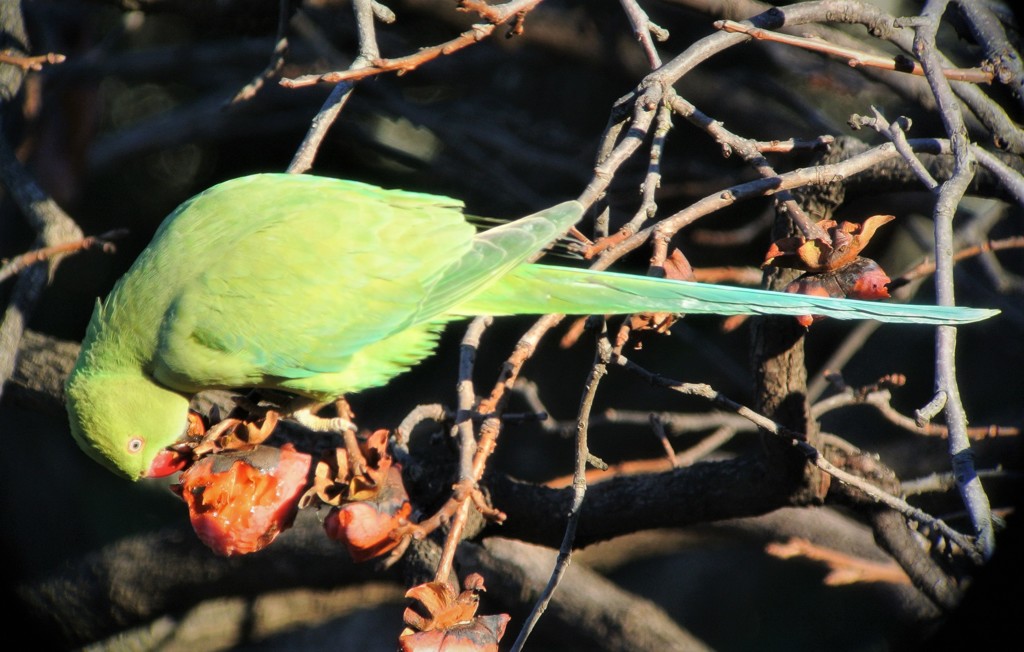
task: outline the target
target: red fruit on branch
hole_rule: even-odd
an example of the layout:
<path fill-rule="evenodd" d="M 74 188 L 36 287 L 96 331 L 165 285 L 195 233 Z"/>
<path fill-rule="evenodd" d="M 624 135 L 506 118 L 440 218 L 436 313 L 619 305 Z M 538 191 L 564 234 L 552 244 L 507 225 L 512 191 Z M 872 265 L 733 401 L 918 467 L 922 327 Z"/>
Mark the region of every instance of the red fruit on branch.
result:
<path fill-rule="evenodd" d="M 835 272 L 837 282 L 846 298 L 868 300 L 891 298 L 887 287 L 891 280 L 878 263 L 869 258 L 859 257 L 852 263 Z"/>
<path fill-rule="evenodd" d="M 388 449 L 389 431 L 381 428 L 359 443 L 359 455 L 362 459 L 356 464 L 348 450 L 340 447 L 317 462 L 311 487 L 302 500 L 302 507 L 324 505 L 332 506 L 323 524 L 327 536 L 344 544 L 354 561 L 361 562 L 387 553 L 403 543 L 398 530 L 407 524 L 413 509 L 404 485 L 400 465 L 395 464 Z"/>
<path fill-rule="evenodd" d="M 393 549 L 400 543 L 400 539 L 390 536 L 394 530 L 408 521 L 412 508 L 402 480 L 400 466 L 388 464 L 386 471 L 379 484 L 372 489 L 365 489 L 359 493 L 366 497 L 359 500 L 351 500 L 331 509 L 323 524 L 328 537 L 344 543 L 354 561 L 360 562 L 385 554 Z"/>
<path fill-rule="evenodd" d="M 217 554 L 224 556 L 247 554 L 261 550 L 292 525 L 298 510 L 298 502 L 306 488 L 312 460 L 309 455 L 296 451 L 290 443 L 280 448 L 260 446 L 204 456 L 181 474 L 180 483 L 171 487 L 187 503 L 193 528 L 200 540 Z"/>
<path fill-rule="evenodd" d="M 852 262 L 837 270 L 825 273 L 805 274 L 792 282 L 785 288 L 786 292 L 828 297 L 870 300 L 889 298 L 887 286 L 891 281 L 885 272 L 873 259 L 859 257 Z M 806 327 L 821 318 L 817 316 L 804 315 L 797 317 L 798 322 Z"/>
<path fill-rule="evenodd" d="M 789 284 L 784 291 L 817 296 L 870 300 L 889 298 L 887 286 L 891 280 L 874 260 L 859 255 L 879 227 L 895 219 L 892 215 L 878 215 L 867 218 L 862 224 L 843 221 L 824 220 L 819 223 L 825 230 L 826 237 L 809 239 L 801 235 L 780 239 L 771 245 L 761 266 L 805 270 L 805 274 Z M 806 328 L 822 317 L 814 315 L 797 316 L 797 321 Z"/>

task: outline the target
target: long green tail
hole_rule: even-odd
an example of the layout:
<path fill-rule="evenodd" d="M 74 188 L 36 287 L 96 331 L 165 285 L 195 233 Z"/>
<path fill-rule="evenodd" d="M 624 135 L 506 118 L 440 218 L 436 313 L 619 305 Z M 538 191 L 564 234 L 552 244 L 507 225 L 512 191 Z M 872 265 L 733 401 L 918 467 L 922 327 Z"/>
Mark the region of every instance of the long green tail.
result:
<path fill-rule="evenodd" d="M 884 322 L 953 325 L 979 321 L 997 315 L 999 310 L 962 307 L 902 304 L 821 297 L 721 285 L 688 282 L 617 273 L 530 264 L 517 267 L 478 295 L 458 306 L 452 313 L 457 315 L 572 314 L 623 314 L 635 312 L 661 312 L 728 315 L 746 314 L 763 315 L 822 315 L 840 319 L 870 319 Z"/>

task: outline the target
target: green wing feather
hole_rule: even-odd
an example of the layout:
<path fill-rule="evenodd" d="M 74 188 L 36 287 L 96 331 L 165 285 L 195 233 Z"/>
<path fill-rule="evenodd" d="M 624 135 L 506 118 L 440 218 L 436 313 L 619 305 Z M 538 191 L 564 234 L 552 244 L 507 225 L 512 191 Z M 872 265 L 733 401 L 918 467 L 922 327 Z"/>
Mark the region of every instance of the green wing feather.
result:
<path fill-rule="evenodd" d="M 177 282 L 178 289 L 164 319 L 156 358 L 158 379 L 181 389 L 221 386 L 272 385 L 345 369 L 360 349 L 410 327 L 418 303 L 454 260 L 471 249 L 475 229 L 461 218 L 461 203 L 448 198 L 381 189 L 360 183 L 297 175 L 259 175 L 220 184 L 182 207 L 158 233 L 150 247 L 171 258 L 177 250 L 186 253 L 191 267 Z M 408 345 L 428 353 L 437 337 L 437 327 L 406 338 Z M 432 246 L 423 248 L 424 237 Z"/>
<path fill-rule="evenodd" d="M 192 268 L 181 282 L 162 324 L 154 374 L 161 382 L 186 391 L 209 387 L 268 386 L 327 396 L 380 385 L 432 352 L 443 324 L 455 317 L 448 309 L 495 281 L 564 232 L 583 213 L 579 203 L 570 202 L 479 234 L 463 217 L 460 203 L 447 198 L 382 189 L 353 182 L 294 175 L 261 175 L 222 184 L 184 206 L 174 217 L 174 227 L 161 230 L 151 248 L 164 252 L 187 251 Z"/>
<path fill-rule="evenodd" d="M 478 233 L 472 242 L 470 249 L 445 270 L 442 276 L 429 290 L 422 303 L 418 314 L 420 318 L 448 311 L 465 298 L 474 295 L 503 277 L 530 257 L 538 253 L 563 234 L 582 217 L 582 204 L 570 200 L 535 214 Z"/>
<path fill-rule="evenodd" d="M 868 319 L 894 323 L 961 324 L 982 320 L 998 314 L 999 310 L 889 303 L 820 297 L 747 288 L 670 280 L 633 275 L 540 265 L 522 265 L 489 288 L 458 307 L 460 314 L 470 315 L 483 314 L 499 315 L 556 313 L 563 314 L 615 314 L 646 311 L 697 314 L 823 315 L 839 319 Z"/>

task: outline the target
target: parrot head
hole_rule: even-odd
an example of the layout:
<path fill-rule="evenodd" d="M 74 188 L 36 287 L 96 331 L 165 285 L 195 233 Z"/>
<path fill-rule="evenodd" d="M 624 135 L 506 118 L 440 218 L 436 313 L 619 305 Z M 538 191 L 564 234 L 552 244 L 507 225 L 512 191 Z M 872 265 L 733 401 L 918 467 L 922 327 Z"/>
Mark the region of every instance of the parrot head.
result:
<path fill-rule="evenodd" d="M 167 448 L 185 437 L 188 429 L 188 398 L 155 383 L 143 374 L 92 372 L 79 366 L 69 376 L 66 386 L 67 408 L 72 435 L 84 452 L 114 473 L 133 480 L 150 477 L 163 477 L 181 469 L 184 464 L 183 458 Z"/>

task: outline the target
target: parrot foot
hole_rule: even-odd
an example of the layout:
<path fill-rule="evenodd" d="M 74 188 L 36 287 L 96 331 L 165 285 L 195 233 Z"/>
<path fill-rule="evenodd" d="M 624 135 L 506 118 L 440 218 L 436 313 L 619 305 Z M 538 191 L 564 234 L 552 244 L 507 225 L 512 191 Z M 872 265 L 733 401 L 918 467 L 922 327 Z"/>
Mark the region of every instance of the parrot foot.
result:
<path fill-rule="evenodd" d="M 356 431 L 357 427 L 353 420 L 355 416 L 344 398 L 339 398 L 334 401 L 337 417 L 321 417 L 318 413 L 330 403 L 316 401 L 310 398 L 296 397 L 284 407 L 284 411 L 286 415 L 304 427 L 315 432 L 322 433 L 332 432 L 341 434 L 347 431 Z"/>
<path fill-rule="evenodd" d="M 330 432 L 341 433 L 351 430 L 355 430 L 356 426 L 352 421 L 344 417 L 321 417 L 315 414 L 312 408 L 305 408 L 296 411 L 291 414 L 292 418 L 301 425 L 315 432 Z"/>
<path fill-rule="evenodd" d="M 334 417 L 322 417 L 316 414 L 323 405 L 306 405 L 293 411 L 290 416 L 301 425 L 315 432 L 325 433 L 329 432 L 341 434 L 353 471 L 357 476 L 363 474 L 367 468 L 367 464 L 356 435 L 357 427 L 351 417 L 354 416 L 345 398 L 339 398 L 335 403 L 338 416 Z"/>

